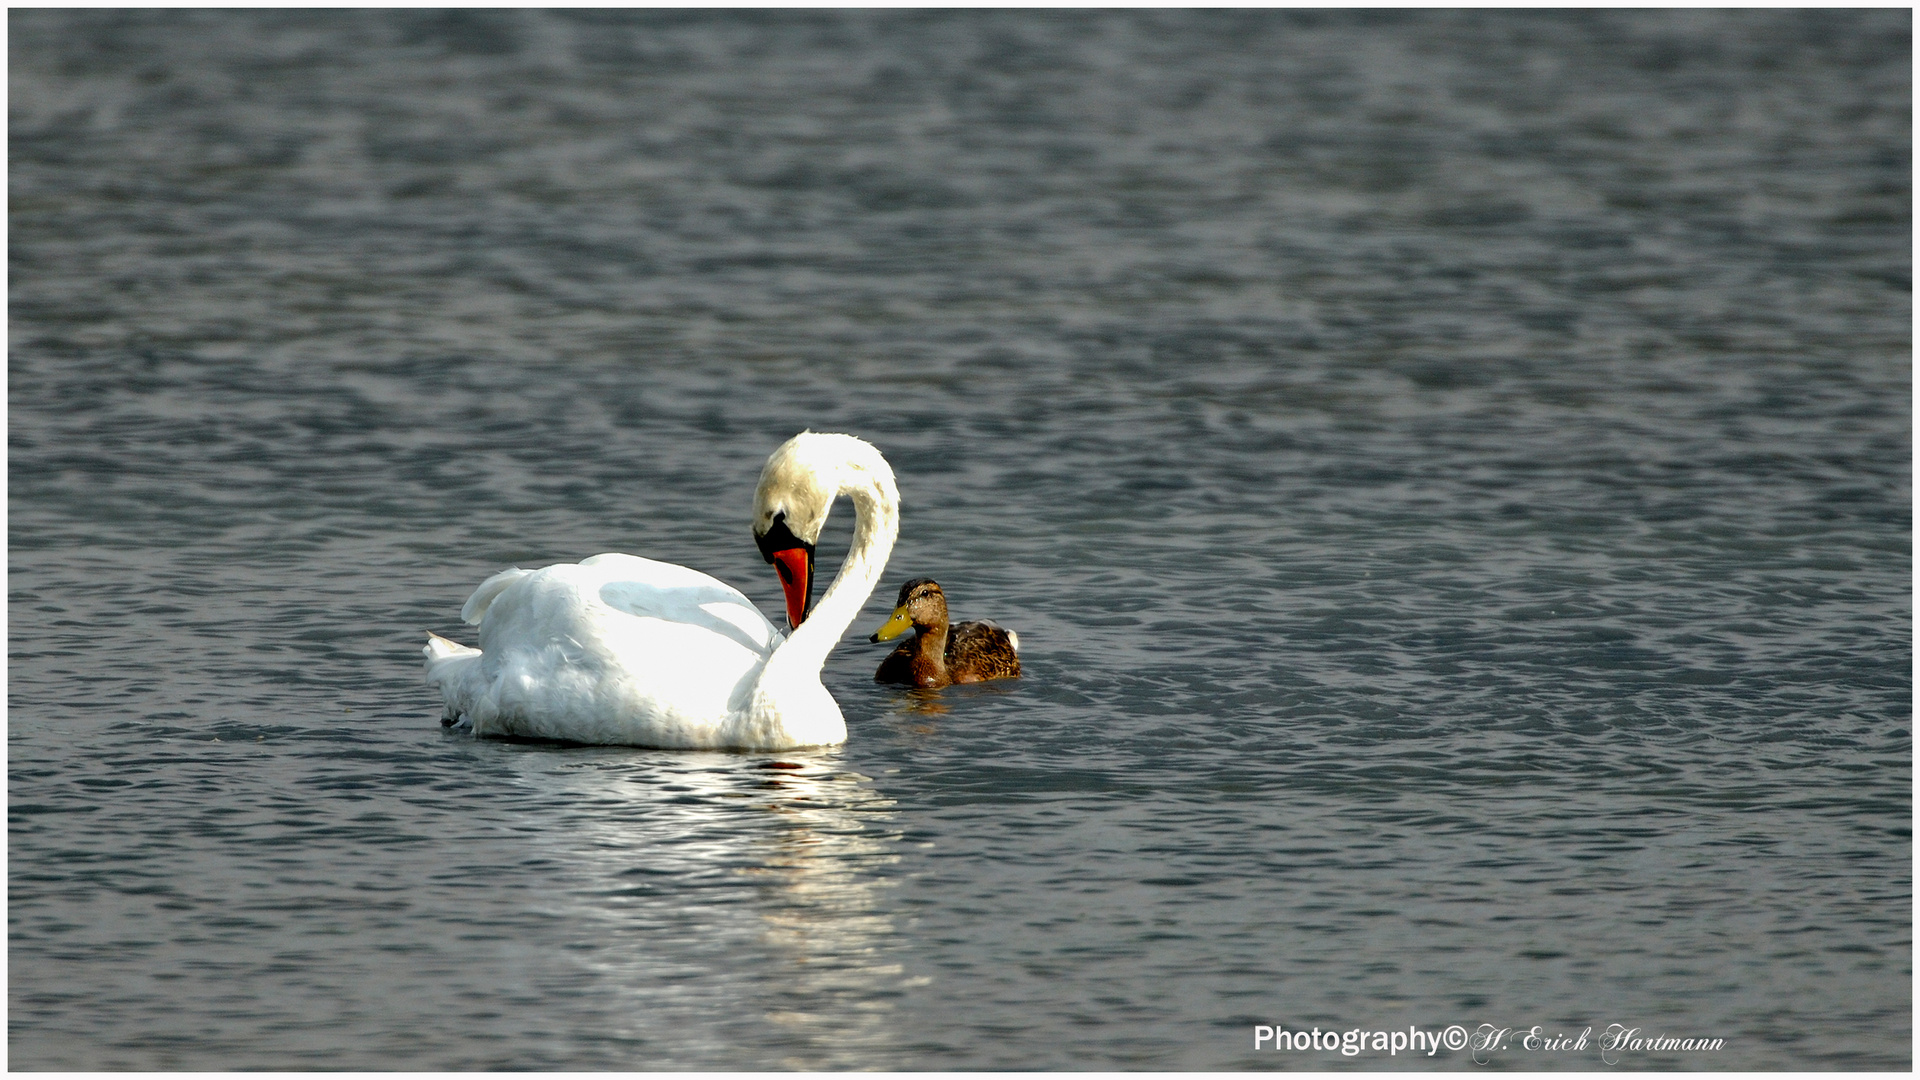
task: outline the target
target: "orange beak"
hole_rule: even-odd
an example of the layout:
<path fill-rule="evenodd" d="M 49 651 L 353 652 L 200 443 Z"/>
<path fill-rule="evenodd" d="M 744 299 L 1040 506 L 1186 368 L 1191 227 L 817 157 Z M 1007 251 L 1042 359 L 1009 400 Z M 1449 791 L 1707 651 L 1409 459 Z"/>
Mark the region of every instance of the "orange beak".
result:
<path fill-rule="evenodd" d="M 814 572 L 814 544 L 795 535 L 787 525 L 784 509 L 774 515 L 764 530 L 755 528 L 755 541 L 766 561 L 773 564 L 782 582 L 790 630 L 798 627 L 811 609 Z"/>
<path fill-rule="evenodd" d="M 799 627 L 811 608 L 814 558 L 811 548 L 795 547 L 772 552 L 768 555 L 782 582 L 790 629 Z"/>

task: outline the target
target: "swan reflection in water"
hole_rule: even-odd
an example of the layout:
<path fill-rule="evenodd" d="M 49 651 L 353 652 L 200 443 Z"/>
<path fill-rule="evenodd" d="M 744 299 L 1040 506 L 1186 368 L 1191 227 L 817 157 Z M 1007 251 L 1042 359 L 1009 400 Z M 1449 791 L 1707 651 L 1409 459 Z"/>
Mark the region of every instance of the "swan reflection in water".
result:
<path fill-rule="evenodd" d="M 873 789 L 870 779 L 842 768 L 839 750 L 787 751 L 776 755 L 571 748 L 558 753 L 576 760 L 539 771 L 558 813 L 540 842 L 564 841 L 567 870 L 575 884 L 566 918 L 580 926 L 579 961 L 593 973 L 591 996 L 612 1012 L 618 1038 L 642 1043 L 646 1068 L 870 1068 L 876 1051 L 899 1043 L 889 1026 L 892 1004 L 914 980 L 893 957 L 894 920 L 882 901 L 886 868 L 900 860 L 890 801 Z"/>

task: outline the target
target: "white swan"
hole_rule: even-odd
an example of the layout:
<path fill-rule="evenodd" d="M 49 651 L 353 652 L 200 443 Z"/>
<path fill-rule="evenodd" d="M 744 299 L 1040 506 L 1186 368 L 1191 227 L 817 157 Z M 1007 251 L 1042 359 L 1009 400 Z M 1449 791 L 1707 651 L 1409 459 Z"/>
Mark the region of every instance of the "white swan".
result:
<path fill-rule="evenodd" d="M 826 657 L 858 613 L 879 579 L 898 533 L 898 497 L 892 471 L 875 447 L 850 435 L 802 432 L 774 451 L 763 468 L 755 495 L 754 534 L 763 554 L 782 577 L 791 633 L 784 637 L 741 592 L 693 569 L 622 554 L 602 554 L 575 564 L 503 571 L 482 583 L 463 607 L 462 619 L 479 627 L 479 650 L 431 634 L 425 648 L 427 681 L 442 690 L 448 717 L 470 721 L 475 735 L 506 735 L 649 747 L 771 750 L 844 742 L 847 730 L 839 707 L 819 679 Z M 853 545 L 840 571 L 817 605 L 810 605 L 816 543 L 835 497 L 845 494 L 854 502 Z"/>

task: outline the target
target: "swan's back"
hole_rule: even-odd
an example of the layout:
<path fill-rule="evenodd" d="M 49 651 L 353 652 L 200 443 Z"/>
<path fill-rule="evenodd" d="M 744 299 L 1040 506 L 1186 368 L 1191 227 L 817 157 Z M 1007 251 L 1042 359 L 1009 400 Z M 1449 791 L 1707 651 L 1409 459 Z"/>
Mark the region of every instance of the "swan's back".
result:
<path fill-rule="evenodd" d="M 460 665 L 451 657 L 442 683 L 450 709 L 472 720 L 475 733 L 661 746 L 708 746 L 731 711 L 737 713 L 781 635 L 741 593 L 708 575 L 680 566 L 623 554 L 605 554 L 577 563 L 501 573 L 481 585 L 463 611 L 480 623 L 480 654 L 476 662 Z"/>

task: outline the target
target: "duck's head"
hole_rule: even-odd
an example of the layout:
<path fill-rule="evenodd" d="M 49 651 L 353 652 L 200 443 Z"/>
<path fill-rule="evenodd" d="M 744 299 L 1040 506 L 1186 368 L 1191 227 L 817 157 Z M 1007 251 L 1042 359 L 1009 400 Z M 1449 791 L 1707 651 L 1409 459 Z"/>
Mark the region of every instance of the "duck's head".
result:
<path fill-rule="evenodd" d="M 916 578 L 904 583 L 900 590 L 897 606 L 887 621 L 868 640 L 877 642 L 891 640 L 911 628 L 922 631 L 944 624 L 948 618 L 947 607 L 942 588 L 931 578 Z"/>
<path fill-rule="evenodd" d="M 755 494 L 754 537 L 763 557 L 774 566 L 782 582 L 790 628 L 799 626 L 812 609 L 816 546 L 834 500 L 846 485 L 848 471 L 864 460 L 880 457 L 870 445 L 850 435 L 802 431 L 774 451 L 764 465 Z"/>

